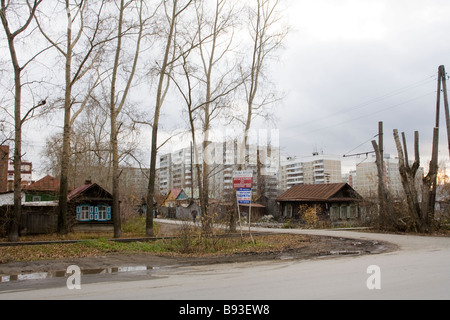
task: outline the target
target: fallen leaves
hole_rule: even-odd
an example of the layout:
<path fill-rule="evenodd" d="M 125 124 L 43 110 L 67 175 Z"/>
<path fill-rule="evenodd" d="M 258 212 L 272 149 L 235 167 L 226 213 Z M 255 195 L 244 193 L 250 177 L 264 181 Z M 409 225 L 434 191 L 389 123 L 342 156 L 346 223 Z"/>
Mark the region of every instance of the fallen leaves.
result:
<path fill-rule="evenodd" d="M 54 244 L 0 247 L 0 263 L 4 263 L 16 261 L 54 260 L 61 259 L 90 257 L 114 253 L 129 254 L 138 254 L 142 253 L 177 256 L 182 255 L 191 256 L 226 255 L 240 253 L 260 253 L 286 250 L 299 248 L 308 245 L 309 239 L 305 236 L 300 235 L 296 236 L 290 235 L 260 235 L 255 237 L 256 245 L 246 237 L 242 239 L 239 237 L 230 238 L 210 239 L 210 242 L 199 241 L 191 244 L 188 251 L 186 251 L 186 244 L 181 244 L 179 239 L 171 239 L 143 242 L 120 243 L 104 239 L 99 239 L 83 241 L 79 243 Z"/>

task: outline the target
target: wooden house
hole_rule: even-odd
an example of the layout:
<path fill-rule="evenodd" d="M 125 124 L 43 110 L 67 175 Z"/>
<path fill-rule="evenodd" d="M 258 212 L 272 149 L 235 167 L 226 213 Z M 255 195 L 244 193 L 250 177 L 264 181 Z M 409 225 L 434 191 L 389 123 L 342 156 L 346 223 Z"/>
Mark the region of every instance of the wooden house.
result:
<path fill-rule="evenodd" d="M 57 228 L 57 213 L 58 201 L 25 201 L 26 197 L 26 192 L 22 191 L 21 195 L 22 209 L 22 214 L 19 226 L 19 232 L 21 235 L 30 234 L 46 234 L 56 232 Z M 13 191 L 4 193 L 0 193 L 0 236 L 6 235 L 11 215 L 14 209 L 14 195 Z"/>
<path fill-rule="evenodd" d="M 190 199 L 186 194 L 183 189 L 171 189 L 169 193 L 163 202 L 162 201 L 161 207 L 175 208 L 178 205 L 185 204 L 189 204 Z"/>
<path fill-rule="evenodd" d="M 346 183 L 337 183 L 333 184 L 305 185 L 294 186 L 277 198 L 277 202 L 281 205 L 280 212 L 282 217 L 288 218 L 301 219 L 300 207 L 314 208 L 318 215 L 319 219 L 330 221 L 334 224 L 338 224 L 359 219 L 359 204 L 363 199 L 351 186 Z"/>
<path fill-rule="evenodd" d="M 263 205 L 256 203 L 252 203 L 250 208 L 250 204 L 239 204 L 240 215 L 247 218 L 250 211 L 251 210 L 251 219 L 252 221 L 256 221 L 263 217 L 266 213 L 266 207 Z"/>
<path fill-rule="evenodd" d="M 25 202 L 34 202 L 49 201 L 53 201 L 58 200 L 58 196 L 60 189 L 60 181 L 57 179 L 49 175 L 39 180 L 24 188 L 25 196 Z"/>
<path fill-rule="evenodd" d="M 110 193 L 97 184 L 87 180 L 84 185 L 72 190 L 68 195 L 68 209 L 69 221 L 74 230 L 87 231 L 96 231 L 99 229 L 106 229 L 108 230 L 113 227 L 113 223 L 112 210 L 111 211 L 113 197 Z"/>

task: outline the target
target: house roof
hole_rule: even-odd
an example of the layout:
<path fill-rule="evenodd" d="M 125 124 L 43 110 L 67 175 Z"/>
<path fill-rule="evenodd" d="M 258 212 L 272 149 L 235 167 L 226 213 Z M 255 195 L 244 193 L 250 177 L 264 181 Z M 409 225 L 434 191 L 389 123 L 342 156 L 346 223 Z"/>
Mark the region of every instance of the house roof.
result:
<path fill-rule="evenodd" d="M 352 201 L 361 199 L 361 197 L 351 186 L 346 183 L 336 183 L 334 184 L 304 185 L 300 185 L 294 186 L 278 197 L 277 201 L 281 202 L 292 201 L 347 201 L 351 200 Z"/>
<path fill-rule="evenodd" d="M 169 201 L 184 200 L 188 199 L 188 198 L 183 189 L 171 189 L 169 193 L 164 200 L 161 205 L 162 206 L 163 206 Z M 183 197 L 180 197 L 181 196 Z"/>
<path fill-rule="evenodd" d="M 183 190 L 181 189 L 172 189 L 171 192 L 174 198 L 177 199 L 180 194 Z"/>
<path fill-rule="evenodd" d="M 92 188 L 98 188 L 103 191 L 109 196 L 112 197 L 112 195 L 107 191 L 95 183 L 87 183 L 71 191 L 68 195 L 68 201 L 70 201 L 77 197 L 78 196 L 91 189 Z"/>
<path fill-rule="evenodd" d="M 59 192 L 60 186 L 60 181 L 57 179 L 49 175 L 47 175 L 47 176 L 39 180 L 24 188 L 27 191 L 42 191 Z"/>

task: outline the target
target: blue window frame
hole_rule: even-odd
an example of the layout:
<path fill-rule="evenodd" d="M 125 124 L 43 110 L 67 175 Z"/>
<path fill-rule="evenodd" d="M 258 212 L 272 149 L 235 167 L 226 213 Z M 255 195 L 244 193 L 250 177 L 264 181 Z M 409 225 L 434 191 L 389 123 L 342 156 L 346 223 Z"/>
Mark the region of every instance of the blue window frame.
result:
<path fill-rule="evenodd" d="M 76 212 L 76 219 L 79 221 L 91 221 L 91 206 L 87 204 L 84 204 L 77 206 Z"/>
<path fill-rule="evenodd" d="M 111 220 L 111 207 L 104 204 L 99 204 L 101 205 L 94 206 L 87 204 L 82 204 L 76 207 L 76 220 L 84 222 L 91 221 L 96 221 L 105 222 Z"/>

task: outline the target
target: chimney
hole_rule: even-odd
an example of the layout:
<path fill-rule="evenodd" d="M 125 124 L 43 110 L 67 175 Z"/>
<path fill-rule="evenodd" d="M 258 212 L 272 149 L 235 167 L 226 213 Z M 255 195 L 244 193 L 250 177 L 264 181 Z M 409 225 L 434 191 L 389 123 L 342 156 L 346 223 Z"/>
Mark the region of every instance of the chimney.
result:
<path fill-rule="evenodd" d="M 89 178 L 88 180 L 85 180 L 85 185 L 89 185 L 93 183 L 92 182 Z"/>

